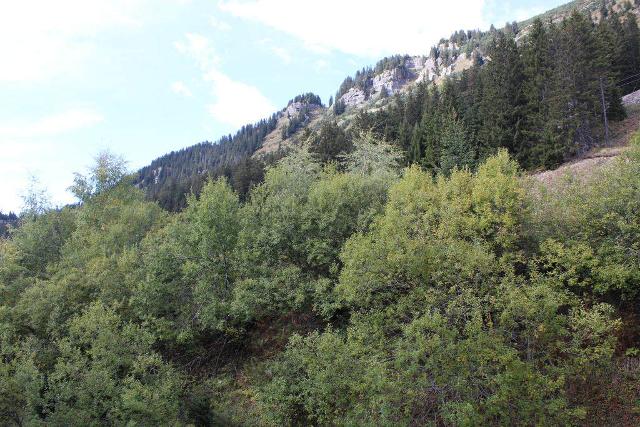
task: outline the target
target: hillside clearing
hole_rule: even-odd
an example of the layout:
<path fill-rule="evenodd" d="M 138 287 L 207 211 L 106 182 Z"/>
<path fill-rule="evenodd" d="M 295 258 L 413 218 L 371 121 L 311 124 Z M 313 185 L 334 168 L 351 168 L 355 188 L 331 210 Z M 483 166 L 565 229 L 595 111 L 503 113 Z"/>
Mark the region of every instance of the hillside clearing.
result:
<path fill-rule="evenodd" d="M 640 100 L 640 90 L 625 97 L 625 105 L 627 109 L 628 117 L 623 121 L 611 124 L 611 141 L 608 146 L 601 146 L 594 148 L 578 158 L 565 164 L 554 170 L 535 173 L 531 175 L 535 180 L 546 186 L 550 186 L 567 177 L 573 177 L 582 180 L 586 180 L 596 171 L 610 164 L 617 157 L 627 149 L 629 141 L 634 132 L 640 128 L 640 107 L 636 100 Z"/>

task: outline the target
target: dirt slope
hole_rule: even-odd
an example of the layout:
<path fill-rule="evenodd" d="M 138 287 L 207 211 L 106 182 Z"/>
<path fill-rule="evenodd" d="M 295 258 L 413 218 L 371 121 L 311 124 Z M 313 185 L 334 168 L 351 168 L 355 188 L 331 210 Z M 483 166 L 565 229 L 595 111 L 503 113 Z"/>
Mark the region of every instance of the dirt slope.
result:
<path fill-rule="evenodd" d="M 579 179 L 587 179 L 595 171 L 609 164 L 627 148 L 630 139 L 634 132 L 640 129 L 640 106 L 630 102 L 626 105 L 628 116 L 626 120 L 611 124 L 611 140 L 609 144 L 594 148 L 584 155 L 579 158 L 565 164 L 554 170 L 537 173 L 531 175 L 535 180 L 545 185 L 550 186 L 567 175 L 572 175 Z M 630 99 L 635 99 L 640 98 L 640 91 L 630 95 Z"/>

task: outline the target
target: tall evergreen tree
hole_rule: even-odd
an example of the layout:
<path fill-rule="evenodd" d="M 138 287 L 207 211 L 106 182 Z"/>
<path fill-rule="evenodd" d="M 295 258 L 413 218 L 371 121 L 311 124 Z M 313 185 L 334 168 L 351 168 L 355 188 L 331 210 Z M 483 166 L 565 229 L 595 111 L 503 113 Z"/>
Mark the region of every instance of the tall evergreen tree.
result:
<path fill-rule="evenodd" d="M 601 130 L 602 110 L 600 106 L 600 76 L 597 67 L 599 49 L 594 36 L 592 22 L 585 16 L 575 11 L 553 32 L 555 64 L 552 94 L 550 101 L 550 117 L 549 124 L 556 138 L 554 142 L 564 157 L 586 151 L 598 141 L 602 134 Z"/>
<path fill-rule="evenodd" d="M 517 46 L 513 38 L 507 37 L 504 33 L 498 32 L 493 40 L 489 50 L 490 61 L 486 66 L 484 78 L 484 94 L 481 107 L 483 119 L 483 125 L 479 133 L 481 144 L 481 155 L 484 157 L 493 153 L 500 147 L 505 147 L 514 152 L 520 147 L 520 143 L 524 101 L 522 84 L 523 78 L 523 70 Z"/>
<path fill-rule="evenodd" d="M 470 141 L 463 122 L 459 119 L 454 111 L 451 111 L 443 117 L 440 143 L 441 148 L 440 159 L 440 171 L 447 175 L 456 168 L 473 168 L 475 163 L 475 150 Z"/>
<path fill-rule="evenodd" d="M 554 152 L 551 139 L 548 134 L 550 130 L 547 125 L 549 114 L 549 102 L 551 83 L 553 72 L 553 65 L 550 50 L 550 42 L 549 33 L 540 19 L 536 19 L 522 49 L 523 73 L 525 80 L 523 90 L 526 104 L 525 111 L 525 120 L 522 135 L 521 145 L 517 151 L 517 156 L 525 167 L 552 166 L 559 161 Z"/>
<path fill-rule="evenodd" d="M 640 32 L 636 18 L 634 14 L 627 12 L 622 17 L 623 24 L 622 49 L 619 50 L 624 53 L 620 75 L 622 82 L 621 88 L 624 94 L 630 93 L 640 88 L 640 82 L 633 78 L 640 73 Z"/>

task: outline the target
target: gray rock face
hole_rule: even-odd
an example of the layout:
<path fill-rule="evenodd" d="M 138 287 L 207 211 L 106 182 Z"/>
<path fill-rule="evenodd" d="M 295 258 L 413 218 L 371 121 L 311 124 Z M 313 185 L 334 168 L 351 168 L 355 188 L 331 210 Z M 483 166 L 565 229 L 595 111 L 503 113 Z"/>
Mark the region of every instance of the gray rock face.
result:
<path fill-rule="evenodd" d="M 363 90 L 356 88 L 351 88 L 340 98 L 343 103 L 348 107 L 355 107 L 362 104 L 366 101 L 366 95 Z"/>
<path fill-rule="evenodd" d="M 627 95 L 622 98 L 623 103 L 625 106 L 632 105 L 640 105 L 640 90 L 635 92 L 634 92 Z"/>
<path fill-rule="evenodd" d="M 415 80 L 413 73 L 409 78 L 406 77 L 398 76 L 398 70 L 387 70 L 373 78 L 371 96 L 378 96 L 385 87 L 388 95 L 393 95 L 399 92 L 408 82 Z"/>
<path fill-rule="evenodd" d="M 299 102 L 294 102 L 287 106 L 287 107 L 282 113 L 284 117 L 291 118 L 298 118 L 301 114 L 313 111 L 321 107 L 315 104 L 310 104 Z"/>
<path fill-rule="evenodd" d="M 387 95 L 393 95 L 403 90 L 406 86 L 420 78 L 420 74 L 425 67 L 425 64 L 431 60 L 421 56 L 415 56 L 408 59 L 405 64 L 404 71 L 399 68 L 391 70 L 386 70 L 379 74 L 374 76 L 369 82 L 370 87 L 368 97 L 364 90 L 357 88 L 350 88 L 340 99 L 347 108 L 357 107 L 363 104 L 370 98 L 374 98 L 379 97 L 383 90 L 386 90 Z"/>
<path fill-rule="evenodd" d="M 287 106 L 284 113 L 289 116 L 294 117 L 298 116 L 304 107 L 306 105 L 301 102 L 294 102 Z"/>
<path fill-rule="evenodd" d="M 439 65 L 440 59 L 437 61 L 430 57 L 421 64 L 423 66 L 419 69 L 418 80 L 423 81 L 432 81 L 437 75 L 437 69 Z"/>
<path fill-rule="evenodd" d="M 154 178 L 154 183 L 156 186 L 159 182 L 159 179 L 162 172 L 163 168 L 164 167 L 160 166 L 159 167 L 151 171 Z"/>
<path fill-rule="evenodd" d="M 459 54 L 450 66 L 445 67 L 442 58 L 435 59 L 429 56 L 414 56 L 406 59 L 404 67 L 391 70 L 386 70 L 370 79 L 367 85 L 368 93 L 361 89 L 355 87 L 348 90 L 340 99 L 347 108 L 362 106 L 369 99 L 375 99 L 379 97 L 384 88 L 389 96 L 397 94 L 416 82 L 429 81 L 435 81 L 468 68 L 473 62 L 463 54 Z M 440 49 L 457 49 L 458 45 L 452 44 L 447 47 L 441 44 Z"/>

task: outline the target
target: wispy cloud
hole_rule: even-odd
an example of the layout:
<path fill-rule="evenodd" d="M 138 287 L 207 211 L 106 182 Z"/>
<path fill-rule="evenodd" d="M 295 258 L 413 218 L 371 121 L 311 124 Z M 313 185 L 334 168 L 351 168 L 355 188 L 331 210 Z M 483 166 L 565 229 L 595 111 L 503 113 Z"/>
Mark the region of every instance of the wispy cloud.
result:
<path fill-rule="evenodd" d="M 235 81 L 226 75 L 216 70 L 211 70 L 204 78 L 212 84 L 214 93 L 216 98 L 214 102 L 207 107 L 212 117 L 222 122 L 238 127 L 248 123 L 253 122 L 268 116 L 277 109 L 256 87 L 241 82 Z"/>
<path fill-rule="evenodd" d="M 375 57 L 387 54 L 404 53 L 422 54 L 428 52 L 429 48 L 441 38 L 461 28 L 476 28 L 483 11 L 485 0 L 461 0 L 454 5 L 444 2 L 433 2 L 409 0 L 396 0 L 393 4 L 377 5 L 369 0 L 326 0 L 319 2 L 310 2 L 295 0 L 223 0 L 218 3 L 220 9 L 237 17 L 260 23 L 294 36 L 302 41 L 308 47 L 316 52 L 336 50 L 351 54 Z"/>
<path fill-rule="evenodd" d="M 29 138 L 59 135 L 60 134 L 79 129 L 93 126 L 104 121 L 104 117 L 100 114 L 92 110 L 84 109 L 74 109 L 47 116 L 41 118 L 33 121 L 13 121 L 10 123 L 0 123 L 0 145 L 8 139 Z"/>
<path fill-rule="evenodd" d="M 230 31 L 233 28 L 230 24 L 225 21 L 223 21 L 214 16 L 209 17 L 209 22 L 210 26 L 219 31 L 224 32 Z"/>
<path fill-rule="evenodd" d="M 177 81 L 171 84 L 171 91 L 176 94 L 179 95 L 187 97 L 192 97 L 193 95 L 191 91 L 186 85 L 183 81 Z"/>
<path fill-rule="evenodd" d="M 278 57 L 286 64 L 290 64 L 292 62 L 292 58 L 291 55 L 287 49 L 280 47 L 275 46 L 271 47 L 271 52 L 272 52 Z"/>
<path fill-rule="evenodd" d="M 281 46 L 276 45 L 271 38 L 263 38 L 256 43 L 276 56 L 285 64 L 287 65 L 291 63 L 293 58 L 289 50 Z"/>
<path fill-rule="evenodd" d="M 210 39 L 199 34 L 187 33 L 184 40 L 175 43 L 176 50 L 192 58 L 201 69 L 203 80 L 210 84 L 214 101 L 206 107 L 213 118 L 223 123 L 238 127 L 265 117 L 276 111 L 276 107 L 255 87 L 246 83 L 234 80 L 220 70 L 220 60 Z"/>
<path fill-rule="evenodd" d="M 39 81 L 64 73 L 76 70 L 97 52 L 96 36 L 107 30 L 141 25 L 137 17 L 142 0 L 61 0 L 55 1 L 21 0 L 3 2 L 0 18 L 0 51 L 2 62 L 0 69 L 0 82 Z"/>

